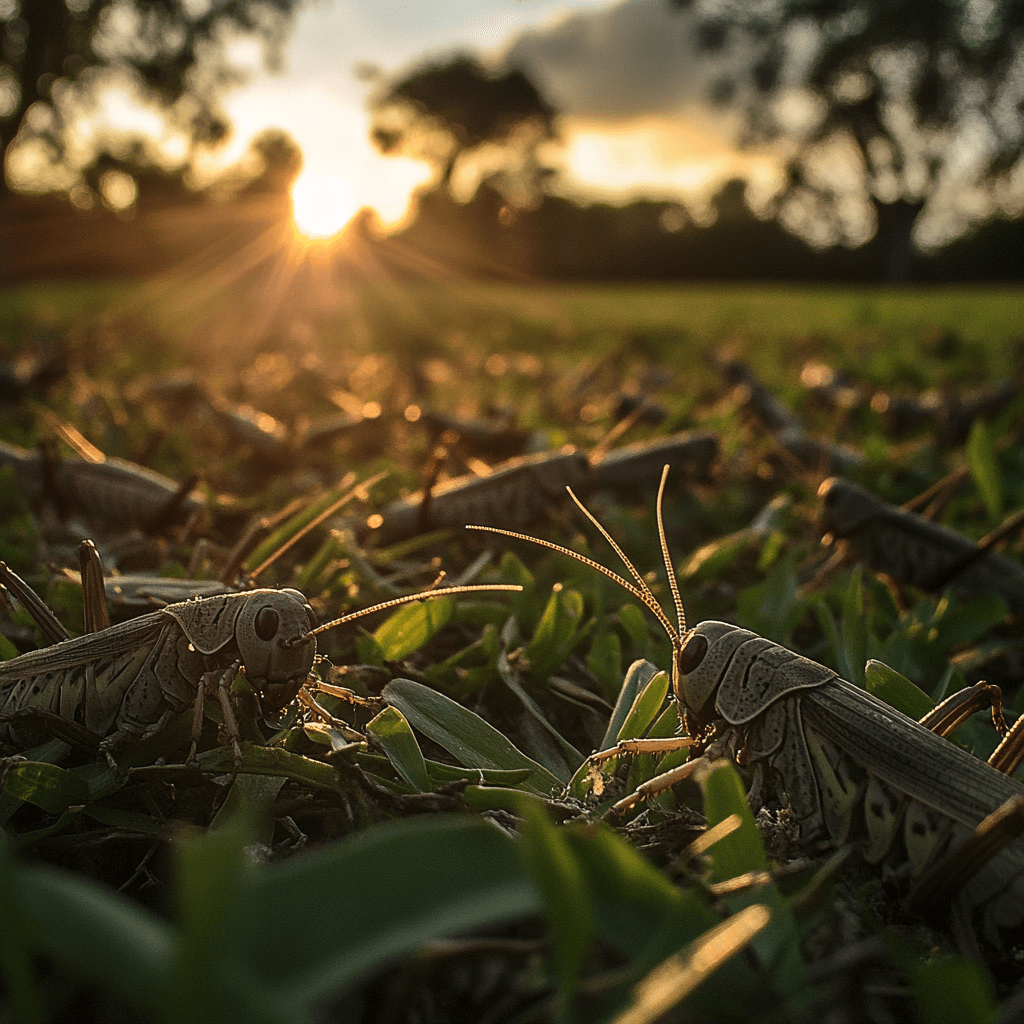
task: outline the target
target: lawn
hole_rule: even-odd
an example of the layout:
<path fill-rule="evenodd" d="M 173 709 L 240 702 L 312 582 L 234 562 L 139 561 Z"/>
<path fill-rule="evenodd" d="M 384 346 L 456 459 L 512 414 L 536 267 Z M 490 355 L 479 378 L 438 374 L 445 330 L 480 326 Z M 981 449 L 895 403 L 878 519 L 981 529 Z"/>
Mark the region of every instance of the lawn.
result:
<path fill-rule="evenodd" d="M 93 538 L 110 574 L 107 598 L 115 622 L 149 614 L 154 631 L 182 641 L 176 661 L 159 661 L 188 706 L 142 738 L 98 750 L 91 708 L 108 681 L 118 700 L 136 670 L 116 674 L 108 647 L 88 647 L 96 679 L 62 666 L 36 688 L 65 696 L 32 718 L 24 670 L 0 677 L 2 975 L 2 1014 L 20 1021 L 62 1020 L 83 1004 L 89 1019 L 393 1020 L 804 1021 L 834 1011 L 856 1020 L 989 1021 L 1020 1013 L 1022 919 L 1012 908 L 1000 935 L 992 907 L 1023 907 L 1024 853 L 1016 839 L 987 863 L 996 895 L 961 879 L 967 911 L 957 919 L 939 897 L 908 908 L 907 843 L 899 827 L 866 863 L 865 789 L 874 777 L 902 815 L 928 817 L 921 867 L 956 858 L 973 827 L 951 809 L 961 797 L 942 775 L 977 774 L 985 812 L 1024 790 L 980 765 L 999 740 L 984 707 L 938 747 L 894 718 L 868 743 L 842 745 L 857 729 L 841 717 L 813 727 L 815 688 L 771 690 L 745 719 L 728 702 L 689 707 L 689 725 L 719 720 L 700 740 L 715 755 L 750 744 L 738 767 L 721 758 L 647 799 L 629 800 L 638 786 L 686 760 L 686 749 L 586 760 L 618 740 L 673 738 L 682 728 L 671 675 L 676 617 L 656 522 L 659 456 L 638 471 L 609 457 L 632 444 L 711 433 L 711 460 L 689 448 L 672 451 L 662 519 L 689 625 L 722 619 L 811 659 L 916 720 L 943 698 L 983 679 L 1000 687 L 1008 722 L 1023 709 L 1019 510 L 1024 506 L 1024 291 L 989 288 L 893 290 L 676 285 L 376 284 L 313 272 L 284 289 L 241 279 L 217 292 L 202 279 L 25 286 L 0 293 L 1 437 L 0 558 L 44 598 L 73 636 L 85 629 L 78 543 Z M 230 703 L 211 689 L 197 736 L 191 708 L 210 634 L 157 610 L 201 584 L 234 590 L 217 608 L 239 609 L 252 588 L 296 588 L 321 621 L 432 586 L 442 570 L 450 583 L 524 588 L 409 604 L 320 634 L 306 698 L 274 710 L 253 664 L 232 682 Z M 625 573 L 600 531 L 563 495 L 569 482 L 637 567 L 649 607 L 583 562 L 524 540 L 460 529 L 480 522 L 547 539 Z M 10 659 L 51 643 L 28 610 L 5 598 L 0 655 Z M 117 459 L 164 474 L 191 494 L 146 489 L 140 470 L 92 485 Z M 846 840 L 822 823 L 812 838 L 808 800 L 852 821 Z M 109 642 L 123 654 L 153 641 L 116 626 Z M 675 644 L 682 665 L 697 674 L 704 626 L 693 644 Z M 507 458 L 549 459 L 501 482 Z M 791 752 L 809 736 L 811 755 L 777 757 L 768 730 Z M 849 502 L 871 510 L 865 521 L 842 513 Z M 224 709 L 237 715 L 237 758 Z M 150 726 L 163 711 L 131 705 Z"/>

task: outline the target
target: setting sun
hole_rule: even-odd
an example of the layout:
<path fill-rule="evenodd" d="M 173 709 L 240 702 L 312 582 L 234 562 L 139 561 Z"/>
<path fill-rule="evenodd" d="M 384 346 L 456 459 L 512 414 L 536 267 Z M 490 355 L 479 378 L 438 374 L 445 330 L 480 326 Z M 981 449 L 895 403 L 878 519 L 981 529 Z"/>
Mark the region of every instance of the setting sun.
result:
<path fill-rule="evenodd" d="M 297 228 L 302 234 L 311 239 L 326 239 L 338 234 L 356 212 L 357 205 L 350 186 L 340 178 L 334 175 L 300 174 L 292 188 L 293 217 Z"/>

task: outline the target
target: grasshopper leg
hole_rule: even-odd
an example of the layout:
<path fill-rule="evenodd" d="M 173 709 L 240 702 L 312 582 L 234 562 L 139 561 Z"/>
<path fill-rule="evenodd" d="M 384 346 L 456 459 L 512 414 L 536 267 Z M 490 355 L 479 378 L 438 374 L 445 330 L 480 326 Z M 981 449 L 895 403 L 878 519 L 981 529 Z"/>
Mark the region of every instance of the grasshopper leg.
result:
<path fill-rule="evenodd" d="M 343 734 L 348 739 L 354 742 L 363 742 L 366 738 L 343 721 L 335 717 L 317 702 L 305 685 L 298 693 L 298 700 L 315 715 Z M 359 704 L 373 706 L 373 701 L 353 695 Z M 333 693 L 344 688 L 332 687 L 329 692 Z"/>
<path fill-rule="evenodd" d="M 952 695 L 919 720 L 921 724 L 943 736 L 947 736 L 972 714 L 988 705 L 991 709 L 993 723 L 1002 740 L 987 762 L 1003 774 L 1012 775 L 1024 760 L 1024 716 L 1020 717 L 1012 728 L 1008 728 L 1002 713 L 1002 694 L 998 686 L 982 681 Z"/>
<path fill-rule="evenodd" d="M 993 724 L 1000 737 L 1006 738 L 1008 730 L 1002 711 L 1002 693 L 998 686 L 983 681 L 958 691 L 947 698 L 919 720 L 920 724 L 941 736 L 946 737 L 971 716 L 985 707 L 990 707 Z"/>
<path fill-rule="evenodd" d="M 626 754 L 659 753 L 670 752 L 685 747 L 695 745 L 696 740 L 687 736 L 677 736 L 660 738 L 641 738 L 622 740 L 615 747 L 592 754 L 588 759 L 592 765 L 597 765 L 609 760 Z"/>
<path fill-rule="evenodd" d="M 971 835 L 926 871 L 916 882 L 907 899 L 908 909 L 914 913 L 920 913 L 932 908 L 947 906 L 952 903 L 956 895 L 977 871 L 1009 844 L 1024 834 L 1024 797 L 1018 796 L 1009 799 L 980 822 Z"/>
<path fill-rule="evenodd" d="M 1004 774 L 1012 775 L 1024 759 L 1024 715 L 1021 715 L 1006 734 L 989 759 L 989 764 Z"/>
<path fill-rule="evenodd" d="M 626 797 L 614 804 L 608 813 L 609 816 L 623 814 L 633 809 L 641 801 L 664 792 L 688 778 L 706 759 L 698 758 L 686 762 L 643 783 L 635 790 Z"/>
<path fill-rule="evenodd" d="M 85 633 L 93 633 L 109 627 L 110 621 L 106 601 L 102 560 L 94 543 L 90 540 L 83 540 L 79 547 L 79 556 L 83 597 L 83 612 Z"/>
<path fill-rule="evenodd" d="M 239 730 L 236 717 L 231 702 L 229 688 L 237 673 L 240 663 L 235 660 L 223 673 L 215 670 L 202 674 L 193 706 L 192 733 L 190 749 L 186 762 L 189 766 L 194 763 L 202 729 L 207 689 L 215 692 L 222 711 L 224 732 L 232 747 L 236 771 L 242 765 L 242 756 L 239 740 Z"/>
<path fill-rule="evenodd" d="M 70 634 L 38 594 L 12 570 L 4 562 L 0 561 L 0 587 L 14 595 L 32 617 L 51 643 L 56 644 L 71 638 Z"/>
<path fill-rule="evenodd" d="M 186 761 L 187 766 L 193 764 L 196 756 L 199 738 L 201 734 L 204 714 L 206 686 L 204 681 L 198 686 L 193 709 L 190 750 Z"/>
<path fill-rule="evenodd" d="M 318 690 L 347 701 L 353 705 L 365 707 L 378 711 L 383 709 L 386 705 L 386 701 L 379 697 L 363 697 L 347 687 L 342 687 L 320 681 L 316 681 Z"/>
<path fill-rule="evenodd" d="M 236 717 L 231 702 L 229 688 L 241 664 L 236 661 L 216 681 L 216 691 L 223 715 L 225 732 L 231 744 L 234 756 L 234 765 L 236 770 L 241 768 L 242 762 L 242 754 L 239 742 L 239 730 Z"/>
<path fill-rule="evenodd" d="M 687 735 L 657 738 L 637 738 L 622 740 L 614 747 L 591 755 L 588 760 L 594 772 L 601 763 L 623 755 L 668 753 L 686 747 L 694 746 L 697 741 Z M 607 814 L 612 816 L 628 812 L 643 800 L 667 790 L 690 775 L 698 761 L 694 759 L 644 782 L 634 791 L 614 805 Z"/>

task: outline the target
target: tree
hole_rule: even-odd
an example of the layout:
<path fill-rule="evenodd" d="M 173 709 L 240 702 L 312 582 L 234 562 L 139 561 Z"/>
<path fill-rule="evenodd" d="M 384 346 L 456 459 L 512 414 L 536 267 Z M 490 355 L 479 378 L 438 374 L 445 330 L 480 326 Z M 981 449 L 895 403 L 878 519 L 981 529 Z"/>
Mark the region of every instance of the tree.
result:
<path fill-rule="evenodd" d="M 556 139 L 555 111 L 523 72 L 515 69 L 493 75 L 471 56 L 458 55 L 445 61 L 426 63 L 398 81 L 385 84 L 369 104 L 373 120 L 371 136 L 383 153 L 412 156 L 435 164 L 442 188 L 458 191 L 460 171 L 465 170 L 473 184 L 490 179 L 514 206 L 527 206 L 536 200 L 548 171 L 543 165 L 538 150 L 545 141 Z"/>
<path fill-rule="evenodd" d="M 979 3 L 927 0 L 787 0 L 747 6 L 724 0 L 705 0 L 694 8 L 704 49 L 724 54 L 732 46 L 750 49 L 756 56 L 740 71 L 715 83 L 711 95 L 721 104 L 736 104 L 745 112 L 746 144 L 782 144 L 788 176 L 775 204 L 782 222 L 822 243 L 833 241 L 859 242 L 874 234 L 886 278 L 905 279 L 910 271 L 914 241 L 935 243 L 961 234 L 972 222 L 989 217 L 1021 194 L 1024 171 L 1024 3 L 1018 0 Z M 671 0 L 677 8 L 690 6 L 689 0 Z"/>
<path fill-rule="evenodd" d="M 218 101 L 225 88 L 240 78 L 228 59 L 225 44 L 237 36 L 255 36 L 263 42 L 265 59 L 271 67 L 278 59 L 291 17 L 301 0 L 30 0 L 0 0 L 0 138 L 7 174 L 0 179 L 0 190 L 7 188 L 13 155 L 48 171 L 50 187 L 70 188 L 93 182 L 92 164 L 102 165 L 105 152 L 121 163 L 144 165 L 153 158 L 136 137 L 97 139 L 91 153 L 78 152 L 74 121 L 111 85 L 121 86 L 140 103 L 156 107 L 185 143 L 180 164 L 185 165 L 196 146 L 218 142 L 229 130 Z"/>

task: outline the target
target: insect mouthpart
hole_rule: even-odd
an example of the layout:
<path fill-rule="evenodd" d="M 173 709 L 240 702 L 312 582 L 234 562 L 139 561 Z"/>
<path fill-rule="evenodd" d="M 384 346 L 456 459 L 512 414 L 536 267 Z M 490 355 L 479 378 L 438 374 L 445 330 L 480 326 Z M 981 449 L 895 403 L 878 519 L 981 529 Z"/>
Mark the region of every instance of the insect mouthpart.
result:
<path fill-rule="evenodd" d="M 293 701 L 306 680 L 305 676 L 297 678 L 292 678 L 280 681 L 250 680 L 251 685 L 261 694 L 264 705 L 272 711 L 280 711 Z"/>

